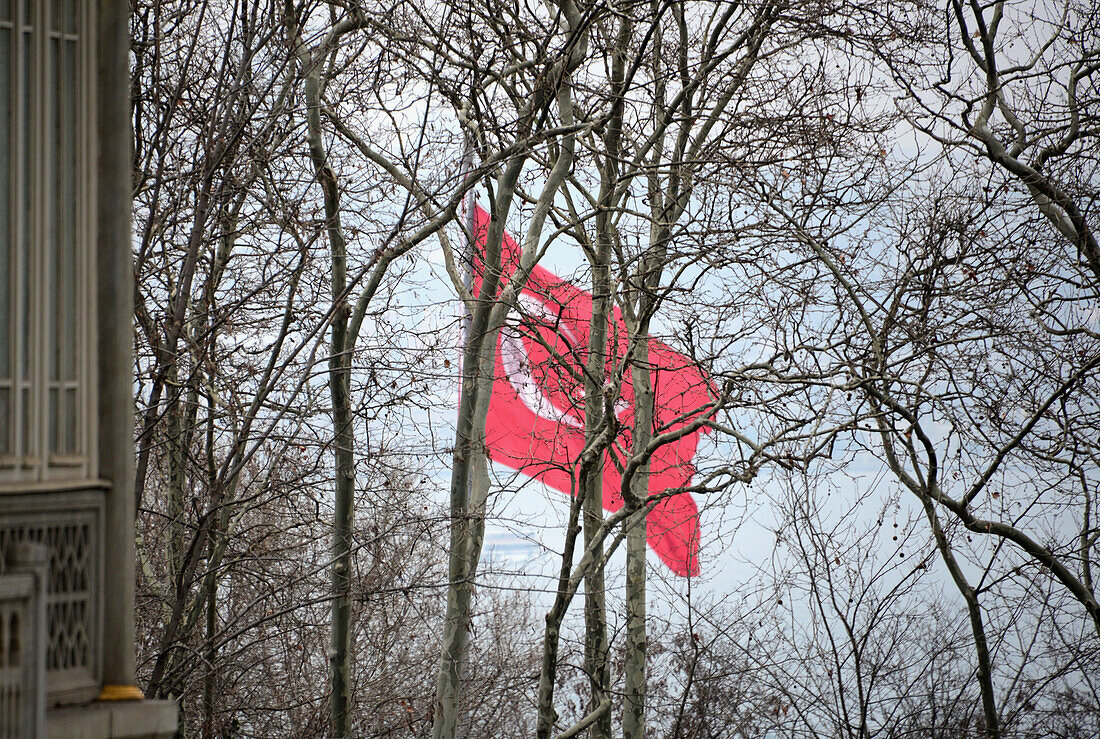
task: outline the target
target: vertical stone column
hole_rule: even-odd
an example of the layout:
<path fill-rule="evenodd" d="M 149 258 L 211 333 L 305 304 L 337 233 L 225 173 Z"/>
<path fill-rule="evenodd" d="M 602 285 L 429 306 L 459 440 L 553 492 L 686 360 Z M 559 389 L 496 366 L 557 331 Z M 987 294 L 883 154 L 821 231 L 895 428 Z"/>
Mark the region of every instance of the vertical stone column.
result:
<path fill-rule="evenodd" d="M 104 527 L 103 636 L 103 700 L 142 699 L 135 682 L 134 595 L 134 492 L 132 333 L 133 273 L 131 253 L 131 126 L 129 106 L 129 5 L 127 0 L 96 0 L 95 96 L 97 143 L 94 188 L 96 200 L 96 259 L 98 430 L 99 475 L 111 484 L 106 498 Z"/>

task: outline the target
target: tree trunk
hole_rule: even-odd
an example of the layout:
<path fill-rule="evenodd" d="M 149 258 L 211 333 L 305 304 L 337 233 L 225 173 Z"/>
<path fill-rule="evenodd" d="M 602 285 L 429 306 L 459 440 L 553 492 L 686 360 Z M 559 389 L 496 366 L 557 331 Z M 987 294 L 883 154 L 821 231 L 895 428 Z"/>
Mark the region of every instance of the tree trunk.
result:
<path fill-rule="evenodd" d="M 332 409 L 334 444 L 334 517 L 332 543 L 330 672 L 331 676 L 330 717 L 333 737 L 346 737 L 348 732 L 351 562 L 355 476 L 354 463 L 354 445 L 350 393 L 350 371 L 351 363 L 348 327 L 351 310 L 347 297 L 346 245 L 341 227 L 338 185 L 323 146 L 320 121 L 319 68 L 315 65 L 308 70 L 305 84 L 310 157 L 323 192 L 331 261 L 332 324 L 331 329 L 331 353 L 329 359 L 329 384 Z"/>
<path fill-rule="evenodd" d="M 484 524 L 483 516 L 488 480 L 484 450 L 484 429 L 492 387 L 498 326 L 494 326 L 493 316 L 500 282 L 501 246 L 507 209 L 523 164 L 522 158 L 517 158 L 504 171 L 497 200 L 496 217 L 490 224 L 485 244 L 485 272 L 471 316 L 463 358 L 463 379 L 452 464 L 450 495 L 450 547 L 446 613 L 444 618 L 433 727 L 433 739 L 452 739 L 456 736 L 462 668 L 467 646 L 473 578 L 480 555 Z"/>
<path fill-rule="evenodd" d="M 954 583 L 962 596 L 966 604 L 977 661 L 976 678 L 980 689 L 984 720 L 984 736 L 988 739 L 996 739 L 1000 738 L 999 720 L 992 678 L 991 664 L 981 608 L 975 589 L 970 585 L 956 559 L 944 532 L 932 501 L 928 495 L 919 495 L 932 529 L 936 545 Z"/>
<path fill-rule="evenodd" d="M 641 516 L 627 532 L 626 598 L 625 690 L 623 712 L 623 739 L 645 739 L 646 665 L 647 644 L 646 613 L 647 516 Z M 651 443 L 654 406 L 654 400 L 649 369 L 647 335 L 634 336 L 636 343 L 631 369 L 635 399 L 633 437 L 633 450 L 637 455 Z M 635 472 L 629 482 L 630 492 L 626 504 L 634 510 L 644 505 L 649 493 L 649 461 Z M 642 325 L 647 327 L 648 321 L 642 320 Z"/>
<path fill-rule="evenodd" d="M 605 209 L 598 214 L 596 248 L 593 263 L 592 315 L 590 320 L 587 364 L 585 375 L 585 444 L 592 444 L 604 427 L 604 389 L 606 382 L 608 334 L 608 316 L 611 305 L 610 256 L 611 252 L 610 215 Z M 590 685 L 590 712 L 605 701 L 610 680 L 606 618 L 605 575 L 603 567 L 592 567 L 585 577 L 585 663 Z M 598 540 L 603 522 L 603 476 L 604 454 L 602 449 L 581 465 L 579 492 L 583 500 L 583 524 L 585 549 L 596 547 L 596 556 L 602 556 L 602 546 Z M 590 727 L 590 737 L 611 737 L 611 714 L 605 711 Z"/>

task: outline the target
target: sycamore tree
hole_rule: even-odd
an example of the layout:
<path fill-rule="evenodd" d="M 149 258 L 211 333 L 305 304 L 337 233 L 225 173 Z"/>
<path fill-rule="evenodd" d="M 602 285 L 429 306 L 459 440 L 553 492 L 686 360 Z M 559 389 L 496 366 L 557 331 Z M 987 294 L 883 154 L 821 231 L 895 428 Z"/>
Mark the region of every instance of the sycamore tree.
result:
<path fill-rule="evenodd" d="M 907 731 L 1041 733 L 1064 721 L 1087 734 L 1097 650 L 1095 486 L 1097 482 L 1097 260 L 1094 234 L 1096 19 L 1091 5 L 923 4 L 753 2 L 523 3 L 149 3 L 134 5 L 138 435 L 143 673 L 153 694 L 182 696 L 188 725 L 212 733 L 479 735 L 535 733 L 540 736 L 873 735 Z M 493 483 L 490 460 L 560 490 L 564 525 L 544 599 L 508 593 L 480 563 Z M 777 543 L 730 606 L 683 586 L 682 623 L 655 622 L 653 575 L 712 573 L 731 557 L 706 548 L 695 506 L 735 504 L 749 483 Z M 463 325 L 440 328 L 408 299 L 433 268 L 434 291 L 458 297 Z M 611 628 L 618 576 L 607 563 L 618 549 L 627 554 L 620 633 Z M 432 454 L 446 456 L 446 511 L 435 510 Z M 460 363 L 462 386 L 456 409 L 436 390 Z M 569 642 L 571 606 L 583 591 L 583 636 Z M 540 264 L 549 251 L 581 269 L 559 277 Z M 853 493 L 858 468 L 871 468 L 879 486 Z M 455 418 L 455 438 L 436 442 L 436 418 Z M 432 435 L 431 448 L 412 447 L 415 432 Z"/>
<path fill-rule="evenodd" d="M 1092 575 L 1097 557 L 1094 515 L 1097 368 L 1100 360 L 1095 327 L 1097 278 L 1092 217 L 1096 188 L 1095 139 L 1088 126 L 1095 113 L 1095 10 L 1086 7 L 951 3 L 947 16 L 928 10 L 896 17 L 893 42 L 875 50 L 908 132 L 909 149 L 881 152 L 885 162 L 909 174 L 880 205 L 839 218 L 808 200 L 805 185 L 759 180 L 748 185 L 780 225 L 779 232 L 805 260 L 828 316 L 809 325 L 811 338 L 794 356 L 807 371 L 830 368 L 837 412 L 851 414 L 852 444 L 864 446 L 917 501 L 942 570 L 964 605 L 971 644 L 970 659 L 982 709 L 971 725 L 988 737 L 1028 730 L 1036 716 L 1081 713 L 1056 702 L 1054 685 L 1067 675 L 1063 696 L 1080 694 L 1081 706 L 1095 705 L 1095 690 L 1084 676 L 1093 669 L 1100 624 Z M 1021 665 L 1030 661 L 1037 674 L 1022 678 Z"/>
<path fill-rule="evenodd" d="M 727 158 L 744 158 L 761 131 L 744 124 L 739 115 L 760 93 L 759 69 L 778 63 L 785 43 L 798 36 L 797 22 L 781 21 L 781 7 L 769 3 L 735 8 L 675 2 L 664 6 L 637 7 L 599 25 L 603 63 L 587 70 L 588 109 L 604 112 L 592 133 L 581 138 L 589 171 L 579 170 L 562 188 L 563 205 L 554 216 L 583 247 L 591 267 L 593 299 L 606 299 L 593 313 L 585 378 L 586 428 L 598 454 L 600 440 L 609 451 L 606 462 L 596 453 L 580 472 L 585 511 L 585 555 L 601 563 L 604 554 L 598 538 L 622 519 L 627 552 L 623 730 L 628 736 L 644 735 L 646 706 L 646 568 L 649 533 L 667 525 L 651 512 L 672 489 L 650 483 L 655 450 L 677 442 L 702 426 L 721 428 L 746 441 L 746 457 L 699 479 L 695 492 L 712 491 L 749 476 L 764 455 L 767 444 L 756 443 L 739 429 L 713 423 L 716 413 L 730 403 L 730 384 L 716 378 L 697 399 L 682 407 L 669 398 L 669 354 L 657 351 L 651 341 L 663 316 L 692 303 L 692 282 L 709 279 L 723 229 L 698 207 L 697 187 Z M 586 560 L 571 574 L 565 556 L 550 626 L 556 628 L 583 572 L 586 592 L 586 666 L 592 685 L 591 713 L 584 719 L 598 735 L 610 735 L 609 674 L 600 655 L 607 653 L 601 604 L 591 599 L 605 587 L 599 565 L 586 572 Z M 548 736 L 556 715 L 552 707 L 554 633 L 548 629 L 540 689 L 540 730 Z M 621 474 L 622 509 L 605 522 L 601 510 L 602 465 L 607 464 Z M 630 427 L 605 432 L 607 422 L 618 423 L 611 401 L 629 394 Z M 675 337 L 700 365 L 715 370 L 714 356 L 705 356 Z M 622 336 L 611 336 L 612 357 L 601 356 L 608 324 Z M 747 371 L 735 361 L 717 370 L 733 377 Z M 732 329 L 713 319 L 705 324 L 715 337 Z M 622 327 L 609 320 L 613 305 Z"/>
<path fill-rule="evenodd" d="M 445 243 L 454 287 L 468 302 L 470 316 L 452 486 L 451 597 L 440 673 L 437 736 L 456 732 L 463 656 L 488 483 L 484 473 L 485 423 L 491 411 L 497 347 L 509 311 L 545 324 L 521 299 L 541 249 L 556 239 L 578 243 L 591 270 L 592 303 L 583 346 L 547 346 L 550 358 L 572 363 L 573 404 L 584 433 L 584 448 L 574 461 L 577 482 L 554 604 L 547 620 L 539 703 L 541 734 L 555 730 L 554 691 L 557 633 L 572 596 L 584 582 L 586 605 L 586 670 L 592 688 L 589 712 L 574 729 L 609 735 L 612 717 L 604 593 L 605 538 L 614 533 L 628 548 L 628 633 L 624 725 L 631 734 L 644 733 L 646 540 L 649 511 L 675 490 L 651 490 L 649 465 L 654 451 L 706 426 L 737 439 L 744 457 L 718 465 L 698 492 L 747 478 L 767 459 L 791 466 L 819 454 L 826 443 L 797 445 L 792 440 L 828 434 L 811 405 L 812 392 L 800 391 L 781 362 L 786 348 L 768 342 L 763 360 L 749 365 L 727 355 L 740 328 L 723 322 L 740 296 L 723 291 L 714 315 L 700 315 L 692 287 L 723 279 L 721 265 L 759 263 L 763 238 L 737 243 L 741 230 L 751 234 L 755 215 L 739 212 L 720 173 L 733 166 L 746 177 L 764 168 L 785 169 L 871 136 L 883 126 L 879 113 L 853 106 L 843 122 L 830 111 L 860 86 L 827 79 L 818 68 L 855 49 L 867 49 L 827 29 L 856 21 L 846 6 L 830 14 L 816 7 L 793 15 L 785 4 L 676 3 L 609 9 L 564 4 L 538 8 L 477 6 L 457 11 L 445 6 L 410 11 L 392 31 L 402 52 L 451 105 L 483 167 L 477 168 L 490 194 L 485 234 L 466 234 L 483 252 L 473 290 L 461 274 L 462 255 Z M 659 418 L 649 337 L 660 332 L 662 311 L 685 321 L 690 335 L 669 337 L 716 376 L 703 401 L 680 419 Z M 714 418 L 732 400 L 731 385 L 740 385 L 740 408 L 764 407 L 777 413 L 763 441 L 744 432 L 734 417 Z M 501 264 L 503 229 L 514 203 L 525 217 L 512 266 Z M 609 519 L 603 515 L 605 469 L 619 473 L 621 505 Z M 863 157 L 838 163 L 832 174 L 858 172 L 879 160 Z M 630 427 L 624 434 L 616 406 L 623 399 L 631 404 Z M 753 389 L 764 376 L 776 376 L 778 391 Z M 815 70 L 795 71 L 803 54 L 816 59 Z M 584 549 L 576 547 L 583 521 Z"/>
<path fill-rule="evenodd" d="M 348 701 L 426 703 L 408 680 L 364 682 L 386 650 L 378 650 L 354 665 L 347 654 L 357 637 L 376 644 L 394 640 L 379 613 L 425 621 L 434 608 L 423 592 L 409 587 L 443 577 L 428 554 L 437 532 L 420 500 L 432 490 L 414 462 L 386 437 L 419 398 L 420 385 L 407 372 L 431 352 L 423 343 L 394 341 L 403 320 L 392 307 L 395 288 L 410 264 L 400 259 L 447 221 L 462 196 L 445 180 L 444 205 L 424 222 L 419 198 L 386 198 L 420 163 L 341 135 L 329 100 L 356 90 L 374 56 L 358 42 L 366 23 L 324 3 L 287 7 L 282 15 L 261 2 L 179 3 L 154 1 L 135 5 L 133 16 L 135 243 L 138 405 L 137 479 L 143 672 L 149 694 L 179 696 L 186 723 L 211 735 L 232 729 L 275 734 L 291 725 L 301 735 L 325 731 L 316 709 L 329 702 L 333 734 L 350 734 Z M 403 676 L 419 676 L 414 656 L 427 646 L 410 639 Z M 334 648 L 326 680 L 324 638 L 331 629 Z M 273 686 L 297 681 L 303 690 L 280 694 Z M 416 593 L 395 603 L 375 593 Z M 406 708 L 392 709 L 402 723 L 410 720 Z M 381 173 L 382 181 L 365 178 L 363 168 Z M 373 214 L 364 204 L 391 203 Z M 352 517 L 354 498 L 367 514 Z M 367 120 L 386 111 L 361 109 Z M 397 71 L 385 84 L 401 84 Z"/>

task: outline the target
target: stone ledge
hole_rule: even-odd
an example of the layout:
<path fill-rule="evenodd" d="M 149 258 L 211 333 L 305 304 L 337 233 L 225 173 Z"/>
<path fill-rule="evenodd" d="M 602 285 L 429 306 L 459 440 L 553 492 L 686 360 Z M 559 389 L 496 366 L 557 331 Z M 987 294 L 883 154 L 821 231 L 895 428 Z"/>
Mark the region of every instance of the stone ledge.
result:
<path fill-rule="evenodd" d="M 178 706 L 173 700 L 143 700 L 139 701 L 95 702 L 89 704 L 56 708 L 46 712 L 46 736 L 53 739 L 170 739 L 175 735 L 178 718 Z"/>

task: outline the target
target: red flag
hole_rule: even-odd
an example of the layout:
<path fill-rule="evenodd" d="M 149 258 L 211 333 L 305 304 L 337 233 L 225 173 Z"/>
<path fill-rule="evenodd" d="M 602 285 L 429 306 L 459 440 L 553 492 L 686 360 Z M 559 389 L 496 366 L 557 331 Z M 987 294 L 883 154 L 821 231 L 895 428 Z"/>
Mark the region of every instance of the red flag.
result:
<path fill-rule="evenodd" d="M 493 390 L 486 426 L 486 447 L 490 458 L 569 495 L 575 489 L 579 458 L 584 445 L 583 370 L 586 360 L 593 296 L 536 265 L 516 300 L 519 310 L 512 309 L 498 339 Z M 655 429 L 662 432 L 680 428 L 691 421 L 689 415 L 710 401 L 708 379 L 689 359 L 651 337 L 648 349 L 655 400 Z M 647 543 L 678 576 L 698 575 L 698 510 L 690 493 L 682 492 L 666 497 L 653 508 L 647 519 Z M 696 430 L 662 447 L 650 459 L 649 493 L 653 494 L 688 486 L 694 473 L 692 462 L 700 432 Z M 621 462 L 629 458 L 634 395 L 629 371 L 625 373 L 615 410 L 622 428 L 611 451 Z M 628 346 L 627 331 L 620 311 L 615 308 L 609 322 L 608 369 L 620 368 Z M 612 512 L 622 509 L 621 476 L 614 463 L 605 456 L 603 476 L 603 508 Z M 520 250 L 506 231 L 502 243 L 502 285 L 517 267 Z M 483 254 L 490 214 L 476 206 L 474 222 L 476 254 Z M 480 277 L 475 269 L 475 290 L 480 288 Z"/>

